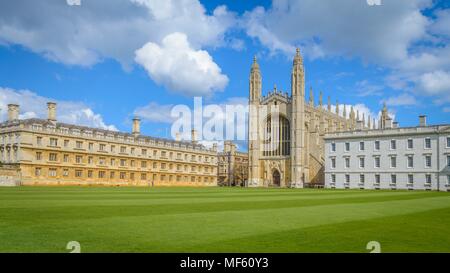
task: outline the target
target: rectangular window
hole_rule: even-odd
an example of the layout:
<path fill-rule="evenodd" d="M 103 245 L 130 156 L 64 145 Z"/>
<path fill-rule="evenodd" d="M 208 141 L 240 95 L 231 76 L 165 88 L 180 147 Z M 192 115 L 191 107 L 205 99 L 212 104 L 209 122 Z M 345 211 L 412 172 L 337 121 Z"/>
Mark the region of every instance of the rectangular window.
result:
<path fill-rule="evenodd" d="M 82 177 L 82 172 L 84 171 L 80 170 L 75 170 L 75 177 L 80 178 Z"/>
<path fill-rule="evenodd" d="M 348 143 L 345 143 L 345 151 L 348 151 L 346 152 L 350 151 L 350 143 L 346 142 Z"/>
<path fill-rule="evenodd" d="M 374 167 L 376 168 L 380 168 L 380 157 L 375 157 L 374 160 Z"/>
<path fill-rule="evenodd" d="M 447 145 L 445 146 L 448 148 L 450 148 L 450 137 L 447 137 L 446 140 Z"/>
<path fill-rule="evenodd" d="M 431 176 L 430 174 L 426 174 L 425 176 L 426 180 L 425 178 L 426 182 L 425 180 L 426 184 L 431 184 L 431 179 L 432 181 Z"/>
<path fill-rule="evenodd" d="M 94 157 L 90 156 L 88 158 L 88 164 L 93 164 L 93 158 Z"/>
<path fill-rule="evenodd" d="M 346 183 L 350 183 L 350 176 L 351 175 L 347 174 L 345 176 L 345 181 Z"/>
<path fill-rule="evenodd" d="M 166 169 L 166 163 L 161 163 L 161 169 Z"/>
<path fill-rule="evenodd" d="M 126 166 L 126 160 L 125 159 L 121 159 L 120 162 L 120 166 L 122 167 Z"/>
<path fill-rule="evenodd" d="M 146 174 L 145 173 L 141 173 L 141 180 L 146 180 L 147 178 Z"/>
<path fill-rule="evenodd" d="M 332 169 L 336 168 L 336 159 L 335 158 L 331 158 L 331 168 L 334 168 Z"/>
<path fill-rule="evenodd" d="M 90 151 L 93 151 L 94 149 L 94 143 L 89 143 L 88 147 Z"/>
<path fill-rule="evenodd" d="M 429 138 L 425 138 L 425 149 L 431 149 L 431 139 Z"/>
<path fill-rule="evenodd" d="M 425 158 L 425 167 L 427 168 L 431 168 L 431 157 L 430 155 L 426 155 Z"/>
<path fill-rule="evenodd" d="M 392 168 L 396 168 L 396 157 L 394 156 L 393 155 L 390 159 L 390 167 Z"/>
<path fill-rule="evenodd" d="M 375 184 L 380 184 L 380 175 L 379 174 L 375 174 Z"/>
<path fill-rule="evenodd" d="M 79 155 L 77 155 L 76 158 L 76 163 L 79 164 L 83 163 L 83 157 Z"/>
<path fill-rule="evenodd" d="M 407 149 L 413 149 L 413 139 L 408 139 L 407 142 Z"/>
<path fill-rule="evenodd" d="M 42 145 L 42 137 L 37 137 L 36 140 L 37 145 L 40 146 Z"/>
<path fill-rule="evenodd" d="M 99 165 L 105 165 L 106 163 L 106 158 L 104 157 L 100 157 L 99 160 Z"/>
<path fill-rule="evenodd" d="M 347 157 L 345 159 L 345 168 L 350 168 L 350 159 L 351 158 Z"/>
<path fill-rule="evenodd" d="M 63 169 L 63 176 L 67 177 L 69 174 L 69 170 L 67 169 Z"/>
<path fill-rule="evenodd" d="M 55 168 L 50 168 L 49 171 L 48 175 L 50 176 L 48 177 L 56 177 L 57 175 L 57 169 Z"/>
<path fill-rule="evenodd" d="M 447 155 L 447 167 L 450 167 L 450 155 Z"/>
<path fill-rule="evenodd" d="M 141 161 L 141 168 L 147 168 L 147 162 L 145 161 Z"/>
<path fill-rule="evenodd" d="M 408 174 L 408 184 L 413 184 L 414 182 L 414 178 L 413 174 Z"/>
<path fill-rule="evenodd" d="M 410 154 L 407 158 L 407 167 L 409 168 L 413 168 L 413 156 L 411 155 Z"/>
<path fill-rule="evenodd" d="M 105 176 L 105 171 L 99 171 L 98 176 L 100 179 L 104 178 Z"/>
<path fill-rule="evenodd" d="M 131 148 L 130 152 L 132 156 L 133 155 L 135 154 L 135 148 Z"/>
<path fill-rule="evenodd" d="M 83 142 L 81 141 L 76 141 L 76 148 L 78 149 L 82 149 L 83 147 Z"/>
<path fill-rule="evenodd" d="M 53 161 L 53 162 L 57 161 L 57 154 L 55 153 L 50 153 L 49 156 L 49 161 Z"/>
<path fill-rule="evenodd" d="M 359 150 L 362 151 L 364 150 L 364 142 L 360 142 L 359 145 Z"/>
<path fill-rule="evenodd" d="M 115 151 L 115 145 L 111 145 L 110 150 L 113 154 Z"/>
<path fill-rule="evenodd" d="M 55 147 L 57 146 L 58 139 L 56 138 L 50 138 L 50 146 Z"/>
<path fill-rule="evenodd" d="M 120 179 L 126 179 L 126 173 L 124 172 L 120 172 Z"/>
<path fill-rule="evenodd" d="M 106 149 L 106 144 L 100 144 L 99 147 L 100 152 L 101 151 L 105 151 Z"/>
<path fill-rule="evenodd" d="M 122 153 L 126 153 L 126 147 L 125 146 L 121 146 L 120 148 L 120 152 Z"/>
<path fill-rule="evenodd" d="M 110 163 L 112 163 L 109 165 L 114 166 L 115 166 L 115 159 L 111 159 Z"/>
<path fill-rule="evenodd" d="M 40 168 L 35 168 L 35 176 L 40 176 L 42 171 L 42 169 Z"/>
<path fill-rule="evenodd" d="M 447 185 L 450 186 L 450 175 L 447 175 Z"/>
<path fill-rule="evenodd" d="M 64 146 L 66 149 L 69 145 L 69 140 L 64 140 Z"/>
<path fill-rule="evenodd" d="M 396 180 L 396 176 L 397 175 L 393 174 L 391 176 L 391 184 L 396 184 L 397 178 Z"/>
<path fill-rule="evenodd" d="M 147 156 L 147 150 L 146 149 L 142 149 L 142 152 L 141 152 L 143 156 Z"/>
<path fill-rule="evenodd" d="M 380 149 L 380 140 L 379 142 L 378 140 L 374 142 L 374 150 L 379 151 Z"/>
<path fill-rule="evenodd" d="M 68 154 L 64 154 L 63 159 L 64 162 L 67 163 L 69 162 L 69 155 Z"/>
<path fill-rule="evenodd" d="M 92 178 L 93 176 L 93 171 L 92 170 L 88 170 L 88 178 Z"/>
<path fill-rule="evenodd" d="M 336 143 L 331 143 L 331 152 L 335 152 L 336 150 Z"/>
<path fill-rule="evenodd" d="M 365 166 L 365 161 L 364 157 L 360 157 L 359 160 L 359 166 L 360 168 L 364 168 Z"/>
<path fill-rule="evenodd" d="M 42 160 L 42 152 L 36 152 L 36 160 Z"/>
<path fill-rule="evenodd" d="M 116 172 L 112 171 L 110 173 L 110 178 L 113 179 L 114 179 L 115 175 L 115 173 Z"/>
<path fill-rule="evenodd" d="M 335 183 L 336 182 L 336 178 L 335 174 L 331 174 L 331 183 Z"/>
<path fill-rule="evenodd" d="M 396 140 L 391 140 L 390 145 L 390 149 L 392 150 L 396 150 Z"/>
<path fill-rule="evenodd" d="M 365 181 L 365 176 L 366 175 L 362 174 L 360 176 L 360 182 L 362 185 Z"/>

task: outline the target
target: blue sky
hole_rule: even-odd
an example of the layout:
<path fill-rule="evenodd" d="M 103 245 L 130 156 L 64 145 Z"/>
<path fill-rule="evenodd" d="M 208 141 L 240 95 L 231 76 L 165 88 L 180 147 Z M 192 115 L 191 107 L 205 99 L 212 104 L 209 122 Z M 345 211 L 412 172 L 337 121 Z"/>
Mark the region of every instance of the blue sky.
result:
<path fill-rule="evenodd" d="M 275 86 L 284 91 L 290 91 L 290 72 L 295 48 L 300 47 L 304 57 L 307 93 L 312 86 L 317 103 L 320 89 L 334 104 L 337 98 L 341 104 L 354 105 L 362 112 L 376 117 L 384 101 L 401 126 L 415 126 L 418 122 L 418 115 L 427 113 L 430 124 L 450 123 L 450 5 L 448 1 L 414 0 L 382 0 L 382 6 L 368 6 L 365 0 L 331 1 L 296 1 L 284 0 L 264 1 L 206 1 L 190 0 L 178 1 L 128 0 L 106 1 L 81 0 L 81 6 L 69 6 L 64 0 L 20 1 L 0 2 L 0 95 L 1 119 L 6 119 L 6 103 L 20 103 L 23 117 L 45 117 L 45 101 L 57 100 L 63 121 L 129 131 L 131 126 L 131 117 L 135 114 L 142 115 L 142 133 L 155 136 L 170 137 L 170 106 L 176 104 L 193 105 L 193 96 L 203 96 L 205 103 L 219 104 L 245 102 L 248 95 L 248 77 L 253 56 L 257 55 L 263 78 L 263 94 Z"/>

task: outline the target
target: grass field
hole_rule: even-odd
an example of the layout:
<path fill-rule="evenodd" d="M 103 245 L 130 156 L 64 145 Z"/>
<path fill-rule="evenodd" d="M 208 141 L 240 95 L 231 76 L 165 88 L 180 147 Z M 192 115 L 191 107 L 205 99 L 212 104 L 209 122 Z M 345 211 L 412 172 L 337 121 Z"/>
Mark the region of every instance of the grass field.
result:
<path fill-rule="evenodd" d="M 68 252 L 65 245 L 70 241 L 80 241 L 82 252 L 368 252 L 365 245 L 370 241 L 379 241 L 382 252 L 450 252 L 450 194 L 443 192 L 401 191 L 316 190 L 216 188 L 96 188 L 70 187 L 20 187 L 16 188 L 0 188 L 0 252 Z"/>

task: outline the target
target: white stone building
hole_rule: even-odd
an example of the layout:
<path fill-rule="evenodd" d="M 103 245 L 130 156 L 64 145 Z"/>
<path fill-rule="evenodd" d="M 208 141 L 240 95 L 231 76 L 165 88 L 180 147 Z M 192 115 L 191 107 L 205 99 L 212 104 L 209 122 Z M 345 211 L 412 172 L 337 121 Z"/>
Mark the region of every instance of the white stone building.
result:
<path fill-rule="evenodd" d="M 325 187 L 341 189 L 409 189 L 450 191 L 450 124 L 426 126 L 426 116 L 420 116 L 420 126 L 399 128 L 390 118 L 384 119 L 382 115 L 382 120 L 386 120 L 385 124 L 380 123 L 379 129 L 373 130 L 361 130 L 329 133 L 325 137 Z M 386 107 L 383 112 L 387 113 Z"/>

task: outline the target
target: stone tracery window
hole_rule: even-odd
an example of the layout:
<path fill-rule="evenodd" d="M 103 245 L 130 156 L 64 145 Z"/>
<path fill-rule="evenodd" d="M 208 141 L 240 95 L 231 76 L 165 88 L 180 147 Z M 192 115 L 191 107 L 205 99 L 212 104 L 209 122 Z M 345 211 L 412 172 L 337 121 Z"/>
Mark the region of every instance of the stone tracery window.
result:
<path fill-rule="evenodd" d="M 266 121 L 264 128 L 263 135 L 264 133 L 263 142 L 263 156 L 286 156 L 290 155 L 290 125 L 288 119 L 283 116 L 269 116 Z"/>

